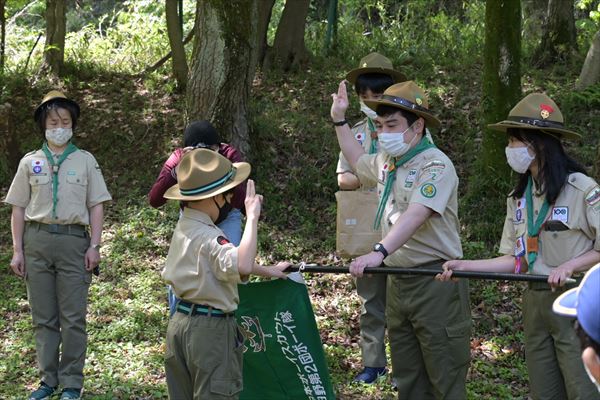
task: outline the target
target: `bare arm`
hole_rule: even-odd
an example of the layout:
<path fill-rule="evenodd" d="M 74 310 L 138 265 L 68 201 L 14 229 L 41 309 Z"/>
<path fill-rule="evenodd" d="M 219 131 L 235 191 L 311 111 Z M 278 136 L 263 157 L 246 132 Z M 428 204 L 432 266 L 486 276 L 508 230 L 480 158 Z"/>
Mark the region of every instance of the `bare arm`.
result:
<path fill-rule="evenodd" d="M 510 255 L 505 255 L 490 259 L 470 260 L 451 260 L 444 263 L 443 266 L 444 272 L 440 274 L 436 275 L 435 279 L 442 281 L 447 281 L 451 279 L 453 270 L 470 271 L 479 271 L 492 272 L 509 273 L 514 271 L 514 257 Z"/>
<path fill-rule="evenodd" d="M 566 279 L 570 277 L 575 273 L 585 271 L 594 265 L 600 262 L 600 252 L 593 249 L 585 253 L 564 263 L 553 270 L 549 275 L 548 282 L 552 288 L 565 285 Z"/>
<path fill-rule="evenodd" d="M 247 182 L 247 186 L 245 203 L 246 213 L 246 222 L 243 234 L 238 249 L 238 270 L 241 275 L 248 275 L 253 272 L 257 250 L 257 227 L 261 209 L 262 200 L 262 196 L 255 193 L 255 186 L 254 181 L 249 179 Z"/>
<path fill-rule="evenodd" d="M 411 203 L 406 211 L 397 220 L 390 231 L 381 242 L 390 255 L 404 245 L 433 213 L 431 209 L 419 203 Z M 352 275 L 362 277 L 365 268 L 377 267 L 381 265 L 384 257 L 381 252 L 372 252 L 357 258 L 351 263 L 350 268 Z"/>
<path fill-rule="evenodd" d="M 365 152 L 361 145 L 357 142 L 352 134 L 349 124 L 343 124 L 345 125 L 335 127 L 338 140 L 341 150 L 344 156 L 354 170 L 359 157 L 365 153 Z M 337 93 L 332 94 L 332 98 L 331 117 L 334 122 L 339 122 L 345 119 L 345 113 L 349 105 L 345 81 L 341 81 L 339 85 Z"/>
<path fill-rule="evenodd" d="M 360 182 L 357 176 L 350 172 L 344 172 L 337 175 L 337 179 L 338 185 L 341 190 L 354 190 L 360 188 Z"/>
<path fill-rule="evenodd" d="M 12 206 L 11 227 L 13 246 L 13 256 L 10 265 L 11 268 L 16 275 L 20 277 L 25 277 L 26 269 L 23 248 L 23 237 L 25 226 L 25 208 L 16 206 Z"/>
<path fill-rule="evenodd" d="M 93 245 L 97 245 L 101 244 L 101 238 L 103 223 L 103 203 L 99 203 L 89 209 L 90 226 L 90 247 L 87 250 L 85 256 L 85 264 L 86 270 L 91 271 L 100 264 L 100 256 L 99 249 L 95 249 L 91 247 Z"/>

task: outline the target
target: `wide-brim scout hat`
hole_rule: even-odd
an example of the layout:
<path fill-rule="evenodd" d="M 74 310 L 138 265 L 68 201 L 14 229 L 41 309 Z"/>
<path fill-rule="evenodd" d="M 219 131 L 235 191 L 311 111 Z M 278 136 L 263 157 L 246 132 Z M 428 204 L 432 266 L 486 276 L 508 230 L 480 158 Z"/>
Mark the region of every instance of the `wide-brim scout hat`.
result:
<path fill-rule="evenodd" d="M 581 135 L 565 128 L 563 115 L 554 101 L 549 97 L 542 93 L 531 93 L 524 98 L 511 109 L 507 119 L 497 123 L 488 125 L 489 129 L 505 132 L 510 128 L 524 129 L 529 130 L 540 130 L 542 133 L 553 134 L 559 138 L 570 139 L 580 139 Z"/>
<path fill-rule="evenodd" d="M 77 102 L 67 98 L 63 93 L 57 90 L 52 90 L 45 95 L 42 101 L 35 110 L 34 115 L 34 120 L 38 121 L 40 115 L 44 107 L 49 105 L 53 103 L 64 103 L 69 104 L 75 108 L 76 112 L 76 117 L 79 117 L 80 113 L 80 108 Z"/>
<path fill-rule="evenodd" d="M 386 57 L 376 52 L 374 52 L 369 54 L 361 59 L 358 68 L 354 69 L 347 73 L 346 78 L 350 83 L 355 84 L 356 80 L 359 75 L 370 73 L 377 73 L 390 75 L 395 83 L 406 81 L 406 76 L 398 71 L 394 70 L 392 62 Z"/>
<path fill-rule="evenodd" d="M 597 264 L 586 273 L 580 285 L 576 288 L 570 289 L 558 297 L 553 304 L 553 310 L 556 314 L 572 317 L 577 317 L 579 323 L 586 333 L 596 342 L 600 342 L 600 264 Z"/>
<path fill-rule="evenodd" d="M 214 151 L 206 149 L 197 149 L 186 153 L 180 162 L 177 168 L 177 177 L 178 183 L 167 190 L 164 197 L 168 199 L 186 201 L 194 201 L 209 198 L 226 191 L 238 185 L 248 178 L 251 170 L 251 165 L 245 162 L 232 163 L 226 158 Z"/>
<path fill-rule="evenodd" d="M 395 84 L 386 89 L 379 100 L 365 100 L 364 103 L 373 110 L 377 111 L 377 106 L 384 105 L 390 106 L 408 111 L 417 115 L 425 120 L 428 127 L 435 128 L 439 128 L 441 123 L 431 112 L 428 107 L 428 101 L 427 97 L 422 89 L 412 81 L 408 81 Z"/>

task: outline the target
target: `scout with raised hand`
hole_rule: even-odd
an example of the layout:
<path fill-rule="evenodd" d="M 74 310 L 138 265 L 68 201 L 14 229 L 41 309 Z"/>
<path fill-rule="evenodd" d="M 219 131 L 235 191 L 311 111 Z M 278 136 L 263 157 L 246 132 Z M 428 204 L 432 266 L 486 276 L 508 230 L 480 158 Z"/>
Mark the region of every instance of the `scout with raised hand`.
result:
<path fill-rule="evenodd" d="M 30 400 L 46 399 L 53 395 L 58 385 L 62 386 L 61 400 L 80 399 L 83 383 L 83 371 L 87 346 L 86 320 L 88 291 L 93 271 L 99 263 L 103 215 L 103 203 L 111 200 L 97 162 L 91 154 L 76 147 L 71 140 L 80 112 L 79 104 L 54 89 L 48 93 L 35 111 L 34 118 L 45 139 L 41 149 L 26 154 L 21 161 L 6 198 L 5 202 L 12 205 L 11 225 L 14 253 L 10 264 L 14 273 L 25 278 L 35 333 L 37 359 L 41 377 L 40 387 L 29 395 Z"/>
<path fill-rule="evenodd" d="M 357 258 L 350 265 L 351 274 L 361 277 L 369 268 L 384 265 L 403 267 L 441 266 L 444 261 L 462 256 L 457 213 L 457 193 L 458 179 L 453 165 L 446 155 L 434 146 L 425 133 L 426 126 L 439 129 L 440 121 L 429 111 L 427 99 L 423 90 L 412 81 L 391 85 L 379 100 L 365 101 L 366 105 L 377 112 L 376 121 L 380 151 L 376 154 L 367 154 L 353 136 L 345 120 L 348 101 L 345 84 L 341 81 L 337 94 L 332 95 L 331 115 L 342 152 L 359 177 L 360 181 L 377 183 L 380 202 L 375 220 L 382 228 L 383 240 L 373 246 L 373 251 Z M 464 281 L 449 288 L 426 276 L 388 276 L 386 315 L 391 349 L 393 373 L 398 385 L 398 399 L 466 399 L 465 379 L 470 356 L 469 339 L 471 322 L 468 298 L 468 283 Z"/>
<path fill-rule="evenodd" d="M 215 224 L 225 203 L 231 200 L 233 189 L 249 177 L 250 165 L 244 162 L 233 163 L 216 152 L 199 148 L 184 155 L 177 169 L 177 183 L 163 195 L 168 199 L 184 201 L 186 205 L 174 231 L 165 267 L 162 276 L 172 287 L 179 300 L 176 306 L 176 312 L 168 324 L 165 362 L 168 390 L 170 399 L 237 399 L 242 388 L 242 367 L 243 337 L 237 325 L 235 315 L 239 300 L 237 285 L 246 279 L 249 274 L 285 278 L 283 271 L 291 264 L 282 263 L 270 268 L 255 264 L 257 245 L 257 227 L 261 209 L 262 196 L 255 193 L 254 181 L 248 180 L 245 202 L 246 214 L 246 224 L 239 247 L 232 245 Z"/>
<path fill-rule="evenodd" d="M 517 183 L 507 199 L 506 217 L 499 251 L 502 256 L 489 260 L 452 260 L 444 265 L 445 272 L 437 277 L 442 280 L 449 280 L 453 270 L 530 273 L 549 275 L 547 283 L 530 283 L 523 297 L 523 312 L 525 353 L 530 383 L 531 394 L 534 399 L 600 399 L 599 395 L 587 378 L 580 358 L 577 354 L 577 340 L 569 321 L 552 313 L 552 302 L 563 292 L 566 279 L 587 269 L 600 261 L 600 188 L 594 180 L 586 175 L 583 167 L 565 153 L 561 139 L 579 139 L 579 134 L 565 128 L 562 112 L 552 99 L 541 93 L 533 93 L 526 96 L 511 110 L 507 119 L 488 127 L 508 134 L 507 163 L 519 176 Z"/>
<path fill-rule="evenodd" d="M 374 275 L 369 277 L 355 279 L 357 292 L 362 302 L 362 309 L 360 317 L 360 345 L 364 369 L 354 378 L 354 382 L 373 383 L 379 377 L 386 374 L 385 333 L 385 317 L 386 275 Z M 403 74 L 393 69 L 391 61 L 379 53 L 373 52 L 361 59 L 358 68 L 352 70 L 346 75 L 346 79 L 353 85 L 360 100 L 360 109 L 366 117 L 351 128 L 354 137 L 367 153 L 374 155 L 377 151 L 377 133 L 375 125 L 376 113 L 365 105 L 364 101 L 380 99 L 384 91 L 393 84 L 407 80 Z M 375 190 L 375 185 L 362 185 L 352 168 L 340 152 L 336 171 L 338 185 L 341 190 L 363 190 L 368 191 Z M 364 212 L 376 213 L 375 209 Z M 371 246 L 372 242 L 365 245 Z"/>

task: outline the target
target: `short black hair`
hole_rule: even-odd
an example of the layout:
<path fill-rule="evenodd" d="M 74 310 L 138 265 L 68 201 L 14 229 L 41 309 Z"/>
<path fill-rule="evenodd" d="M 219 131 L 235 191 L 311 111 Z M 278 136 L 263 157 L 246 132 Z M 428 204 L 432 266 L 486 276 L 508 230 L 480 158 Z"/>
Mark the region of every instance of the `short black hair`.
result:
<path fill-rule="evenodd" d="M 72 129 L 76 128 L 79 113 L 77 108 L 69 102 L 65 101 L 61 101 L 61 99 L 56 99 L 43 105 L 40 110 L 38 118 L 36 122 L 42 134 L 45 134 L 46 126 L 46 120 L 51 111 L 56 111 L 59 107 L 68 111 L 71 117 L 72 121 Z"/>
<path fill-rule="evenodd" d="M 355 85 L 355 90 L 358 95 L 364 94 L 369 89 L 374 93 L 379 94 L 383 93 L 387 88 L 394 84 L 393 78 L 389 75 L 381 73 L 366 73 L 360 75 L 356 78 Z"/>
<path fill-rule="evenodd" d="M 586 347 L 592 347 L 596 353 L 596 354 L 600 355 L 600 343 L 597 342 L 587 334 L 583 328 L 578 320 L 575 320 L 575 326 L 574 324 L 575 331 L 579 338 L 582 352 Z"/>
<path fill-rule="evenodd" d="M 379 105 L 376 110 L 378 116 L 385 117 L 398 112 L 407 120 L 408 127 L 412 125 L 420 118 L 418 115 L 403 109 L 395 107 L 388 105 Z M 425 124 L 425 119 L 424 122 Z M 425 125 L 424 128 L 425 130 Z"/>
<path fill-rule="evenodd" d="M 553 204 L 558 197 L 563 187 L 567 180 L 569 174 L 577 172 L 587 174 L 584 167 L 572 158 L 566 154 L 559 138 L 548 132 L 534 130 L 515 128 L 509 128 L 506 134 L 522 142 L 530 144 L 535 152 L 536 157 L 532 162 L 538 163 L 538 182 L 540 186 L 541 193 L 545 193 L 548 203 Z M 516 199 L 523 196 L 529 180 L 530 172 L 529 169 L 526 173 L 521 175 L 513 191 L 511 196 Z"/>

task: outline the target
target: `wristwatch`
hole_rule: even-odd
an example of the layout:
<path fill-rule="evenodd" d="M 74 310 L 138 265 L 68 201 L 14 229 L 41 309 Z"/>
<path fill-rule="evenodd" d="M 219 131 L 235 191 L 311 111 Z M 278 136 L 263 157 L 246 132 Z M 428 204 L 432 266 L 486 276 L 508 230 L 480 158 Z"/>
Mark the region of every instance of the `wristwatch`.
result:
<path fill-rule="evenodd" d="M 350 123 L 346 120 L 348 119 L 344 119 L 340 121 L 334 121 L 331 123 L 335 126 L 342 126 L 346 124 L 348 124 Z"/>
<path fill-rule="evenodd" d="M 101 244 L 91 244 L 89 247 L 98 251 L 100 250 L 101 246 Z"/>
<path fill-rule="evenodd" d="M 384 259 L 389 255 L 388 251 L 385 248 L 381 243 L 376 243 L 373 247 L 373 251 L 382 253 L 384 257 Z"/>

